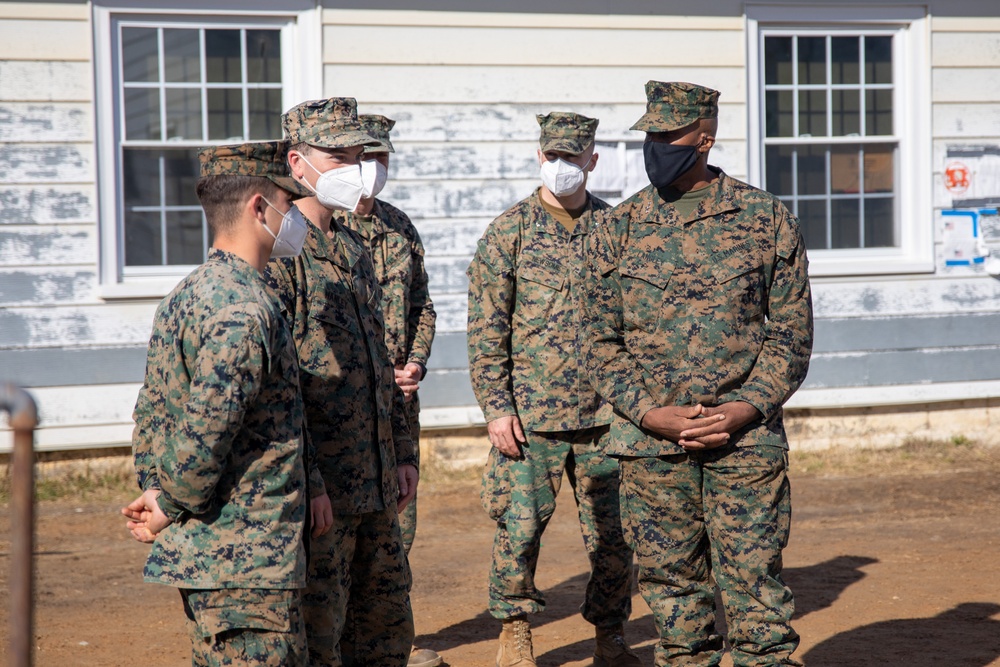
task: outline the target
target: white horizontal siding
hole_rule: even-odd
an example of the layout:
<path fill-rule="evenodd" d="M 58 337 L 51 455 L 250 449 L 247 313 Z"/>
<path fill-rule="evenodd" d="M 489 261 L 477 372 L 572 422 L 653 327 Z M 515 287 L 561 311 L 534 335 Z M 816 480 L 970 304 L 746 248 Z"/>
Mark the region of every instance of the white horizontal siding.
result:
<path fill-rule="evenodd" d="M 22 306 L 0 309 L 0 349 L 52 347 L 66 347 L 143 345 L 148 342 L 154 313 L 159 299 L 145 302 L 113 304 L 105 305 L 96 301 L 90 305 L 52 306 L 41 303 L 31 307 Z"/>
<path fill-rule="evenodd" d="M 80 185 L 65 185 L 52 184 L 34 186 L 24 185 L 0 186 L 0 229 L 7 225 L 50 224 L 96 222 L 97 217 L 96 192 L 94 184 Z"/>
<path fill-rule="evenodd" d="M 932 67 L 962 67 L 981 68 L 1000 67 L 1000 28 L 994 20 L 990 31 L 982 32 L 963 31 L 959 32 L 934 32 L 932 38 Z"/>
<path fill-rule="evenodd" d="M 94 138 L 93 115 L 95 114 L 91 103 L 29 103 L 0 101 L 0 142 L 23 142 L 40 143 L 63 142 L 92 142 Z"/>
<path fill-rule="evenodd" d="M 48 225 L 40 226 L 10 225 L 0 226 L 0 267 L 16 267 L 77 264 L 97 265 L 97 241 L 96 226 L 88 224 L 83 225 Z"/>
<path fill-rule="evenodd" d="M 1000 64 L 994 67 L 937 68 L 933 71 L 932 84 L 932 93 L 934 101 L 938 103 L 991 103 L 1000 101 Z M 1000 48 L 1000 39 L 998 39 L 998 48 Z"/>
<path fill-rule="evenodd" d="M 0 60 L 12 60 L 89 61 L 91 56 L 90 24 L 83 20 L 55 20 L 11 19 L 3 18 L 3 8 L 0 4 L 0 33 L 3 37 L 0 41 Z"/>
<path fill-rule="evenodd" d="M 27 2 L 3 2 L 0 6 L 0 20 L 7 19 L 49 19 L 86 21 L 89 17 L 90 9 L 87 3 Z"/>
<path fill-rule="evenodd" d="M 993 103 L 939 103 L 933 105 L 932 118 L 933 135 L 935 139 L 951 138 L 967 140 L 989 140 L 994 143 L 1000 142 L 1000 99 Z"/>
<path fill-rule="evenodd" d="M 52 102 L 89 101 L 93 100 L 92 75 L 89 62 L 19 61 L 0 61 L 0 100 L 7 102 Z"/>
<path fill-rule="evenodd" d="M 818 318 L 883 317 L 914 315 L 944 315 L 1000 312 L 1000 281 L 990 277 L 925 277 L 910 279 L 898 279 L 846 281 L 814 279 L 812 285 L 814 314 Z"/>
<path fill-rule="evenodd" d="M 23 143 L 0 145 L 0 184 L 71 183 L 94 183 L 94 144 L 67 143 L 51 144 L 29 144 Z"/>

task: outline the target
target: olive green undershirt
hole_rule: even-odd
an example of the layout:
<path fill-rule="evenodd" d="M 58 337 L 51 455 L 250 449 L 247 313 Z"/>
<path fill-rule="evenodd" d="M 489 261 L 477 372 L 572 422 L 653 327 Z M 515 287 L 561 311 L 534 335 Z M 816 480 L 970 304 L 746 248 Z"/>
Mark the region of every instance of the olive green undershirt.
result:
<path fill-rule="evenodd" d="M 711 194 L 710 189 L 718 183 L 718 179 L 701 188 L 685 192 L 680 191 L 668 186 L 659 191 L 665 202 L 666 202 L 674 207 L 681 218 L 688 218 L 697 208 Z"/>
<path fill-rule="evenodd" d="M 546 202 L 539 194 L 539 201 L 546 212 L 554 218 L 565 228 L 572 233 L 576 226 L 576 221 L 587 209 L 587 202 L 579 209 L 573 210 L 569 210 L 556 207 Z"/>

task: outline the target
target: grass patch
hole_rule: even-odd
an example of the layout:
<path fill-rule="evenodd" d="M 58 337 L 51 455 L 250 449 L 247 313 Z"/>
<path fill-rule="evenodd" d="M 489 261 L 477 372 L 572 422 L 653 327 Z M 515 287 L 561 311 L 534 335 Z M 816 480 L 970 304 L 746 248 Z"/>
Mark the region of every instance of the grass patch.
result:
<path fill-rule="evenodd" d="M 88 475 L 74 475 L 63 478 L 49 479 L 37 479 L 35 485 L 35 499 L 39 502 L 71 500 L 75 501 L 98 502 L 118 500 L 138 494 L 134 475 L 129 473 L 104 473 Z M 11 489 L 9 475 L 0 480 L 0 505 L 9 505 Z"/>
<path fill-rule="evenodd" d="M 823 476 L 880 476 L 904 474 L 927 474 L 965 470 L 1000 470 L 1000 447 L 984 446 L 961 435 L 947 440 L 908 439 L 897 447 L 876 449 L 859 449 L 838 448 L 816 451 L 791 451 L 790 456 L 790 470 L 792 474 Z"/>

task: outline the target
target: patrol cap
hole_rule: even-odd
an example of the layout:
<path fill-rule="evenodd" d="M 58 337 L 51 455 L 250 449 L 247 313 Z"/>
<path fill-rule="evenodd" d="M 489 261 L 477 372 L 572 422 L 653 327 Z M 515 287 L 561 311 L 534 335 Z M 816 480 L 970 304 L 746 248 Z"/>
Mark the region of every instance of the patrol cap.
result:
<path fill-rule="evenodd" d="M 685 127 L 700 119 L 716 118 L 718 114 L 718 102 L 719 92 L 708 88 L 689 83 L 679 82 L 662 82 L 650 80 L 645 85 L 647 101 L 646 113 L 629 129 L 650 132 L 666 132 Z"/>
<path fill-rule="evenodd" d="M 291 174 L 286 159 L 289 144 L 286 140 L 260 142 L 206 147 L 200 150 L 198 154 L 201 177 L 224 175 L 240 175 L 266 178 L 296 198 L 310 196 L 312 193 L 294 179 Z"/>
<path fill-rule="evenodd" d="M 358 117 L 363 130 L 373 138 L 378 140 L 379 146 L 365 146 L 365 154 L 376 153 L 395 152 L 389 137 L 389 134 L 395 125 L 395 121 L 384 116 L 376 114 L 363 114 Z"/>
<path fill-rule="evenodd" d="M 358 119 L 355 98 L 335 97 L 330 99 L 307 101 L 296 105 L 282 115 L 282 126 L 289 144 L 294 145 L 304 143 L 314 146 L 332 148 L 343 148 L 357 146 L 378 145 L 379 142 L 364 131 Z"/>
<path fill-rule="evenodd" d="M 542 152 L 553 150 L 578 155 L 583 152 L 594 142 L 596 130 L 600 120 L 569 112 L 552 112 L 546 115 L 537 115 L 536 119 L 541 128 L 539 143 Z"/>

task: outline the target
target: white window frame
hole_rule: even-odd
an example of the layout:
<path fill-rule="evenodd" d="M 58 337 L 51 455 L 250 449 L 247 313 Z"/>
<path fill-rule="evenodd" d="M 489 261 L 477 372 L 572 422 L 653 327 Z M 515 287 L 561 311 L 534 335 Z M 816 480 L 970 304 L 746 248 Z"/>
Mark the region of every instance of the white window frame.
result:
<path fill-rule="evenodd" d="M 898 143 L 898 179 L 896 185 L 896 201 L 898 225 L 898 246 L 890 248 L 836 249 L 810 250 L 810 274 L 814 276 L 843 276 L 929 273 L 934 271 L 934 231 L 932 156 L 930 45 L 929 19 L 926 7 L 913 5 L 884 6 L 832 4 L 806 7 L 790 5 L 748 3 L 746 11 L 748 104 L 748 179 L 759 186 L 763 179 L 764 160 L 763 125 L 763 32 L 775 30 L 796 34 L 823 31 L 830 34 L 868 29 L 893 32 L 894 135 Z"/>
<path fill-rule="evenodd" d="M 202 27 L 247 28 L 274 27 L 281 30 L 282 48 L 282 106 L 286 109 L 303 100 L 321 97 L 323 81 L 321 8 L 301 0 L 281 3 L 282 11 L 273 11 L 274 3 L 258 0 L 247 0 L 237 12 L 214 0 L 200 3 L 197 9 L 165 9 L 163 3 L 157 5 L 144 0 L 134 6 L 102 6 L 95 4 L 93 8 L 96 124 L 97 139 L 99 233 L 100 237 L 99 267 L 100 283 L 99 296 L 105 299 L 158 298 L 165 296 L 194 267 L 190 266 L 125 267 L 122 217 L 123 195 L 117 169 L 120 139 L 120 123 L 116 113 L 120 84 L 113 69 L 119 58 L 112 50 L 117 41 L 112 34 L 117 21 L 154 22 L 160 27 Z"/>

